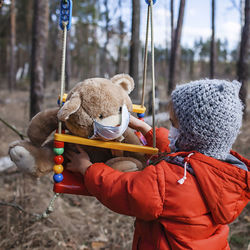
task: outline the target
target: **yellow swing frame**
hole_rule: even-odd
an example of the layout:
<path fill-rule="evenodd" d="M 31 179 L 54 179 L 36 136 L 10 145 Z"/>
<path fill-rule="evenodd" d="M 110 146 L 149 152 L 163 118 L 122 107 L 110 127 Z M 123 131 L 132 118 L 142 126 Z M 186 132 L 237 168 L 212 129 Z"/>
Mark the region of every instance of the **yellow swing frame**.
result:
<path fill-rule="evenodd" d="M 136 152 L 148 154 L 156 154 L 158 153 L 158 149 L 153 147 L 144 146 L 131 144 L 122 143 L 118 142 L 106 141 L 95 140 L 83 138 L 81 137 L 64 134 L 55 133 L 54 138 L 57 141 L 72 143 L 96 147 L 106 148 L 118 150 Z M 140 113 L 144 113 L 146 109 L 145 107 L 141 107 L 140 105 L 133 105 L 133 112 Z"/>

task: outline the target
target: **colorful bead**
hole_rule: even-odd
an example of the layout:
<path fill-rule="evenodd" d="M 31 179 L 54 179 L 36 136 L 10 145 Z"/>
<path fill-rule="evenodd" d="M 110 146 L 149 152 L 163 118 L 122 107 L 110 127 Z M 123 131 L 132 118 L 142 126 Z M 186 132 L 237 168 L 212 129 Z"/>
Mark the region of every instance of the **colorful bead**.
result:
<path fill-rule="evenodd" d="M 145 113 L 137 113 L 138 118 L 144 118 L 145 117 Z"/>
<path fill-rule="evenodd" d="M 55 140 L 54 143 L 54 147 L 57 148 L 63 148 L 64 146 L 64 142 L 58 141 Z"/>
<path fill-rule="evenodd" d="M 62 164 L 64 161 L 64 159 L 62 155 L 58 155 L 54 157 L 54 162 L 58 165 Z"/>
<path fill-rule="evenodd" d="M 64 153 L 64 148 L 53 148 L 53 150 L 56 155 L 60 155 Z"/>
<path fill-rule="evenodd" d="M 61 174 L 62 173 L 64 168 L 63 167 L 62 165 L 54 165 L 53 169 L 56 174 Z"/>
<path fill-rule="evenodd" d="M 67 97 L 67 96 L 66 92 L 63 96 L 62 105 L 63 106 L 66 101 Z M 57 101 L 58 106 L 60 106 L 60 94 Z"/>
<path fill-rule="evenodd" d="M 53 178 L 56 183 L 58 183 L 62 181 L 63 179 L 63 175 L 61 174 L 54 174 Z"/>
<path fill-rule="evenodd" d="M 62 130 L 61 133 L 64 134 L 65 134 L 65 130 Z M 56 133 L 58 133 L 58 129 L 56 129 Z"/>

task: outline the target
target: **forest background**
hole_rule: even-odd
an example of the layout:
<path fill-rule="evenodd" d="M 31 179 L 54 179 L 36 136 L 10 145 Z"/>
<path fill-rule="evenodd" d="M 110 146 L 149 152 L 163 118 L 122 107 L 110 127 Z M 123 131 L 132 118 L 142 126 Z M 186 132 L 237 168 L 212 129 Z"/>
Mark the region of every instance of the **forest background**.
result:
<path fill-rule="evenodd" d="M 21 173 L 7 160 L 8 144 L 24 135 L 29 121 L 38 111 L 55 106 L 60 89 L 62 31 L 59 27 L 60 0 L 0 0 L 0 120 L 16 128 L 17 134 L 3 123 L 0 123 L 0 137 L 2 144 L 0 151 L 0 164 L 5 166 L 0 173 L 0 183 L 2 187 L 0 193 L 0 219 L 0 249 L 20 248 L 83 249 L 128 249 L 132 241 L 133 220 L 110 212 L 93 199 L 66 195 L 59 199 L 56 211 L 48 221 L 34 222 L 31 217 L 46 207 L 52 194 L 52 183 L 47 177 L 38 181 L 31 179 Z M 250 159 L 249 77 L 250 11 L 249 0 L 208 0 L 204 1 L 190 0 L 158 0 L 154 6 L 155 68 L 157 89 L 156 93 L 158 102 L 157 113 L 163 112 L 169 95 L 177 83 L 181 83 L 202 78 L 236 79 L 242 82 L 241 97 L 245 107 L 245 117 L 241 134 L 233 147 L 246 157 Z M 66 90 L 72 88 L 77 82 L 90 77 L 111 77 L 117 73 L 128 73 L 135 79 L 136 87 L 131 96 L 135 103 L 139 103 L 141 93 L 147 5 L 144 0 L 123 1 L 119 0 L 90 0 L 86 1 L 73 1 L 72 29 L 68 32 L 66 69 Z M 231 225 L 230 242 L 232 249 L 248 249 L 250 240 L 250 210 L 248 206 L 237 221 Z M 151 64 L 149 54 L 148 79 L 146 105 L 150 112 L 151 100 Z M 157 125 L 169 126 L 168 121 L 159 121 Z M 63 222 L 58 217 L 62 218 Z"/>

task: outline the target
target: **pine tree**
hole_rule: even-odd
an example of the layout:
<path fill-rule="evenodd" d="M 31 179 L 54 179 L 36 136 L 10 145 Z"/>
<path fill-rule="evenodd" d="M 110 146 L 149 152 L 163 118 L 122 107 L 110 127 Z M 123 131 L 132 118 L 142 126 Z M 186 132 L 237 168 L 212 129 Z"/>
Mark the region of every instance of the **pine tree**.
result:
<path fill-rule="evenodd" d="M 140 40 L 140 1 L 136 0 L 132 0 L 133 9 L 132 10 L 132 33 L 130 51 L 129 69 L 129 73 L 133 78 L 135 82 L 135 89 L 132 93 L 131 97 L 133 98 L 137 98 L 139 93 L 139 87 L 138 89 L 139 83 L 139 60 Z"/>
<path fill-rule="evenodd" d="M 250 40 L 250 0 L 245 0 L 245 21 L 242 32 L 241 36 L 240 53 L 240 54 L 237 67 L 238 80 L 242 83 L 242 86 L 240 92 L 240 96 L 242 101 L 245 106 L 245 112 L 246 110 L 247 101 L 246 103 L 247 95 L 247 88 L 249 76 L 249 64 L 250 44 L 249 46 Z"/>
<path fill-rule="evenodd" d="M 48 35 L 49 6 L 49 1 L 47 0 L 41 1 L 34 1 L 33 25 L 32 36 L 32 43 L 31 66 L 31 77 L 30 100 L 30 118 L 31 118 L 40 111 L 41 111 L 43 102 L 44 92 L 44 85 L 45 79 L 44 64 Z"/>
<path fill-rule="evenodd" d="M 170 61 L 169 70 L 169 77 L 168 94 L 170 95 L 172 91 L 175 87 L 176 83 L 176 66 L 180 56 L 180 44 L 182 29 L 184 16 L 185 4 L 185 0 L 180 0 L 179 12 L 178 17 L 177 26 L 175 30 L 173 46 L 171 49 Z"/>

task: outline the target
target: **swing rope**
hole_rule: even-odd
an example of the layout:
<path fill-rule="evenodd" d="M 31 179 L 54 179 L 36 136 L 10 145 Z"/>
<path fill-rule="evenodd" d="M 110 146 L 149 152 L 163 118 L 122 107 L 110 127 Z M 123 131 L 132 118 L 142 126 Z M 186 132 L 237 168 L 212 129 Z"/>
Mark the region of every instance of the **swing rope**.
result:
<path fill-rule="evenodd" d="M 36 221 L 38 221 L 46 218 L 50 216 L 49 215 L 54 211 L 54 205 L 55 201 L 59 196 L 60 194 L 58 193 L 54 193 L 54 195 L 51 200 L 48 207 L 47 208 L 43 213 L 37 216 Z"/>
<path fill-rule="evenodd" d="M 156 145 L 156 141 L 155 124 L 155 70 L 154 65 L 155 67 L 154 60 L 154 40 L 153 23 L 153 1 L 151 0 L 150 2 L 151 20 L 151 46 L 152 64 L 152 114 L 153 132 L 153 146 L 155 149 Z"/>
<path fill-rule="evenodd" d="M 146 32 L 145 46 L 144 53 L 144 58 L 143 77 L 142 96 L 141 103 L 141 107 L 145 106 L 144 105 L 145 97 L 145 92 L 147 77 L 147 69 L 148 53 L 148 49 L 149 29 L 149 20 L 151 24 L 151 47 L 152 75 L 152 115 L 153 135 L 153 145 L 154 149 L 156 146 L 156 142 L 155 123 L 155 69 L 154 60 L 155 62 L 154 55 L 154 38 L 153 19 L 153 4 L 154 4 L 153 0 L 149 0 L 148 3 L 147 19 Z"/>
<path fill-rule="evenodd" d="M 63 28 L 63 33 L 62 50 L 62 54 L 61 73 L 61 80 L 60 99 L 60 107 L 62 107 L 63 103 L 63 98 L 65 90 L 65 74 L 66 56 L 66 51 L 67 33 L 67 26 L 68 22 L 62 22 Z M 60 193 L 55 192 L 54 195 L 51 200 L 48 207 L 47 208 L 42 214 L 38 216 L 37 220 L 39 220 L 47 218 L 54 210 L 54 205 L 55 201 L 60 195 Z M 61 134 L 62 132 L 62 123 L 63 122 L 59 121 L 58 126 L 58 133 Z"/>
<path fill-rule="evenodd" d="M 149 8 L 150 10 L 150 5 L 148 5 L 147 17 L 146 32 L 145 46 L 144 51 L 144 61 L 143 74 L 143 78 L 142 95 L 141 104 L 142 108 L 144 106 L 145 98 L 145 92 L 147 77 L 147 68 L 148 52 L 148 39 L 149 27 L 150 13 Z"/>
<path fill-rule="evenodd" d="M 62 51 L 62 55 L 61 72 L 61 81 L 60 98 L 60 108 L 62 107 L 63 103 L 63 98 L 65 90 L 65 74 L 66 56 L 66 52 L 67 34 L 67 26 L 68 22 L 62 22 L 63 28 L 63 34 Z M 62 132 L 62 123 L 63 122 L 59 121 L 58 128 L 58 133 L 61 134 Z"/>

